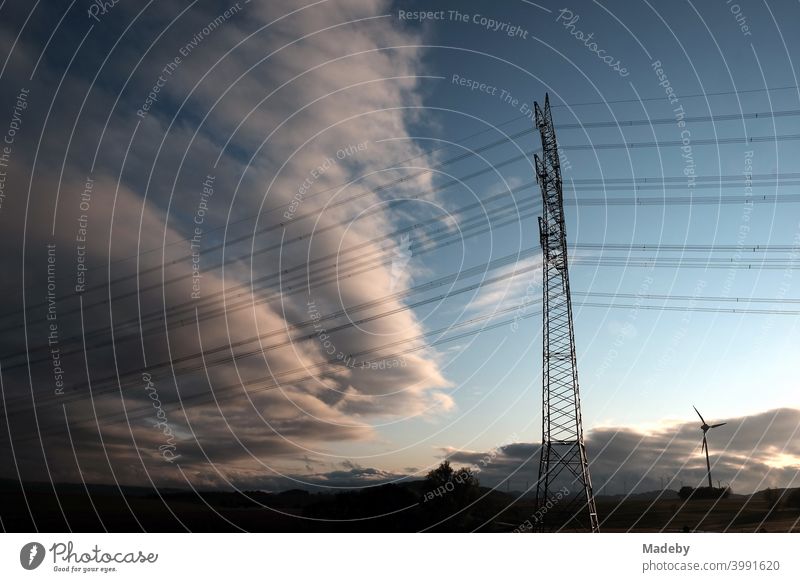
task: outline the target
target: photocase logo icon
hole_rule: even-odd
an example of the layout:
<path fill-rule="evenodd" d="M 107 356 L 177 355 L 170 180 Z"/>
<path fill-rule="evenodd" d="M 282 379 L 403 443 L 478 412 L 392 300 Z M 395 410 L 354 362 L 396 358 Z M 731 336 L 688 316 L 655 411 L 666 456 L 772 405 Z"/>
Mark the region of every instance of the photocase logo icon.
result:
<path fill-rule="evenodd" d="M 407 265 L 413 254 L 410 248 L 411 242 L 408 234 L 402 234 L 399 245 L 395 248 L 391 266 L 391 271 L 390 290 L 394 291 L 405 274 Z"/>
<path fill-rule="evenodd" d="M 20 552 L 20 562 L 23 568 L 27 570 L 33 570 L 40 566 L 45 557 L 45 549 L 43 545 L 37 542 L 29 542 L 23 546 Z"/>

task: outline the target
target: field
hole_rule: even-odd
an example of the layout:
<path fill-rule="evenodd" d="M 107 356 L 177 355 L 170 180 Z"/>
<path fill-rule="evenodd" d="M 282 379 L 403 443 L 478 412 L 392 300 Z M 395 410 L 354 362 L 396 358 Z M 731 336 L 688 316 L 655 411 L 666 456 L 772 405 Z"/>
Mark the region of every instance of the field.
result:
<path fill-rule="evenodd" d="M 520 527 L 535 511 L 533 499 L 514 492 L 508 493 L 481 488 L 478 497 L 463 506 L 432 506 L 422 500 L 422 481 L 401 485 L 388 485 L 355 492 L 332 494 L 296 490 L 278 493 L 250 492 L 246 495 L 224 492 L 161 491 L 159 496 L 144 488 L 126 488 L 124 498 L 115 486 L 89 486 L 88 490 L 76 485 L 58 486 L 58 498 L 49 486 L 38 484 L 28 486 L 24 496 L 18 487 L 7 483 L 0 485 L 0 516 L 5 531 L 220 531 L 305 532 L 362 531 L 457 531 L 510 532 Z M 800 511 L 781 500 L 771 510 L 766 494 L 735 495 L 723 500 L 680 500 L 674 491 L 666 491 L 659 497 L 658 493 L 626 497 L 597 497 L 602 532 L 692 532 L 800 532 Z"/>

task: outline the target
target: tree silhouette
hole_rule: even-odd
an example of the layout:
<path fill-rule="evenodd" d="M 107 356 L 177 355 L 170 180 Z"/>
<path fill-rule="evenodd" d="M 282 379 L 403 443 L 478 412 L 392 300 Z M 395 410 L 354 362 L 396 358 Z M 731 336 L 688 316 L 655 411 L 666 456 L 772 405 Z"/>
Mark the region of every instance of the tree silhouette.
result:
<path fill-rule="evenodd" d="M 479 482 L 473 471 L 468 468 L 454 469 L 446 459 L 436 468 L 432 470 L 427 474 L 424 485 L 424 493 L 420 503 L 429 517 L 436 521 L 445 521 L 439 529 L 458 529 L 463 527 L 469 522 L 471 517 L 469 509 L 471 504 L 478 499 L 480 492 Z"/>
<path fill-rule="evenodd" d="M 800 488 L 796 488 L 791 491 L 787 496 L 786 501 L 786 505 L 791 508 L 796 509 L 800 509 Z"/>

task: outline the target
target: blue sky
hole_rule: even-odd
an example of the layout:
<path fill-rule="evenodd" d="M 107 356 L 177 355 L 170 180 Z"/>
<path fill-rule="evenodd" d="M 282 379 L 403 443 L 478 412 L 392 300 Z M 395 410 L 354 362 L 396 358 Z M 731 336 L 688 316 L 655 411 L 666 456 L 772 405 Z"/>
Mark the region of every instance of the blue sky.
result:
<path fill-rule="evenodd" d="M 431 82 L 426 105 L 457 110 L 452 113 L 437 110 L 434 115 L 447 139 L 480 131 L 487 126 L 522 116 L 500 97 L 503 89 L 528 105 L 549 91 L 557 125 L 619 120 L 622 128 L 559 131 L 560 145 L 681 140 L 677 124 L 624 128 L 625 120 L 675 118 L 674 106 L 682 105 L 687 117 L 794 109 L 798 90 L 760 91 L 764 88 L 796 85 L 791 68 L 792 46 L 784 47 L 780 36 L 755 33 L 758 42 L 742 35 L 724 4 L 696 8 L 711 29 L 710 33 L 689 5 L 661 14 L 644 4 L 573 3 L 573 13 L 580 15 L 579 28 L 589 33 L 611 54 L 622 55 L 631 74 L 622 79 L 555 21 L 558 15 L 521 3 L 491 7 L 491 17 L 526 25 L 529 39 L 487 33 L 478 24 L 443 21 L 430 23 L 426 38 L 432 46 L 424 63 L 426 71 L 446 78 Z M 691 420 L 693 402 L 719 419 L 798 403 L 796 385 L 797 365 L 791 355 L 799 334 L 794 316 L 671 312 L 581 307 L 581 297 L 575 297 L 575 316 L 585 426 L 653 426 L 666 421 Z M 510 427 L 528 427 L 528 434 L 537 435 L 539 421 L 540 319 L 526 320 L 517 334 L 501 329 L 479 335 L 466 351 L 455 354 L 451 374 L 459 383 L 456 399 L 460 410 L 478 406 L 479 413 L 466 413 L 448 434 L 474 449 L 489 449 L 508 436 Z M 798 227 L 796 204 L 758 204 L 749 211 L 741 204 L 568 207 L 569 242 L 641 244 L 791 244 Z M 571 272 L 573 292 L 587 291 L 740 297 L 777 297 L 785 271 L 574 266 Z M 565 151 L 570 168 L 564 172 L 564 179 L 654 178 L 680 176 L 686 164 L 678 146 L 635 150 Z M 697 176 L 792 173 L 798 144 L 790 142 L 692 146 Z M 797 133 L 796 118 L 689 124 L 692 140 Z M 534 217 L 474 241 L 481 250 L 491 242 L 496 256 L 538 244 Z M 639 192 L 596 189 L 564 194 L 568 197 L 697 196 L 721 197 L 745 193 L 743 178 L 735 187 L 657 190 Z M 523 161 L 501 168 L 499 175 L 469 182 L 477 192 L 502 190 L 501 177 L 513 184 L 531 180 L 532 168 Z M 659 59 L 680 101 L 671 107 L 650 64 Z M 495 95 L 454 85 L 453 74 L 498 88 Z M 753 30 L 775 29 L 767 10 L 751 10 Z M 785 194 L 792 189 L 771 184 L 754 186 L 754 194 Z M 516 149 L 510 144 L 486 154 L 491 162 L 507 159 Z M 495 130 L 468 141 L 470 145 L 486 143 L 503 135 Z M 530 124 L 524 117 L 500 128 L 510 134 Z M 516 142 L 525 152 L 535 146 L 535 135 L 522 136 Z M 460 9 L 463 13 L 488 13 L 479 2 Z M 517 194 L 519 200 L 540 196 L 536 187 Z M 455 201 L 469 195 L 464 188 L 451 194 Z M 461 163 L 465 173 L 476 166 L 472 161 Z M 520 297 L 519 289 L 510 288 L 512 302 Z M 449 309 L 443 309 L 440 324 L 448 322 Z M 432 270 L 438 269 L 437 256 L 431 256 Z M 750 229 L 740 241 L 742 224 Z M 476 437 L 475 425 L 486 430 Z M 656 254 L 632 253 L 631 258 Z M 501 421 L 480 423 L 486 417 Z"/>

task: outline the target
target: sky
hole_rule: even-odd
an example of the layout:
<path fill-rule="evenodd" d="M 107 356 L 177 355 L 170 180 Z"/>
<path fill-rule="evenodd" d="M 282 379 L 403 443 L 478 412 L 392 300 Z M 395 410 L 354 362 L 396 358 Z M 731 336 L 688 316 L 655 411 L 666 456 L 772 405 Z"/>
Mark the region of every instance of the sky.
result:
<path fill-rule="evenodd" d="M 532 105 L 549 97 L 560 148 L 583 421 L 595 489 L 607 494 L 699 483 L 705 476 L 696 406 L 708 420 L 728 424 L 708 433 L 714 476 L 739 492 L 798 484 L 800 415 L 797 257 L 800 250 L 800 199 L 795 197 L 798 151 L 798 40 L 789 27 L 799 9 L 786 3 L 510 2 L 257 1 L 118 3 L 104 10 L 82 1 L 54 10 L 14 0 L 0 5 L 0 132 L 5 138 L 0 178 L 0 219 L 4 238 L 0 354 L 2 393 L 0 478 L 222 489 L 348 488 L 421 477 L 444 459 L 478 469 L 482 484 L 520 489 L 534 481 L 541 433 L 541 264 L 536 220 L 541 208 L 531 155 L 541 146 L 531 118 Z"/>

